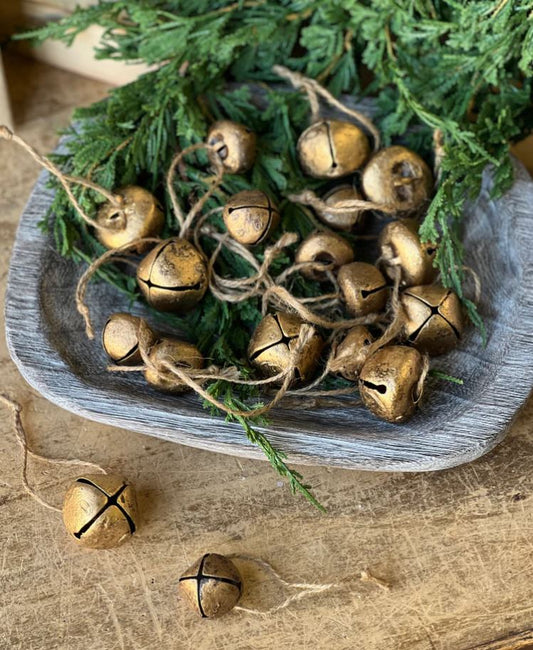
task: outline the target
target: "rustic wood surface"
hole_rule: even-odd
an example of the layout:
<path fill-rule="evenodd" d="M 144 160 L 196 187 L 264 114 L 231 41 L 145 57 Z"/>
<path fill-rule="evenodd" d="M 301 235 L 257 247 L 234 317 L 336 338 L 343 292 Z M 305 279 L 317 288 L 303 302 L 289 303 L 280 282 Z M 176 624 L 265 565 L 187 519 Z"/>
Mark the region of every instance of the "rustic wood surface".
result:
<path fill-rule="evenodd" d="M 75 456 L 94 461 L 126 475 L 139 487 L 143 524 L 133 541 L 114 551 L 88 552 L 77 549 L 67 538 L 59 516 L 40 507 L 23 492 L 20 481 L 20 457 L 8 412 L 0 413 L 0 649 L 78 650 L 215 648 L 239 650 L 276 648 L 394 650 L 464 650 L 478 646 L 503 650 L 526 648 L 533 626 L 533 558 L 531 536 L 533 525 L 533 425 L 533 401 L 519 414 L 504 442 L 479 461 L 437 473 L 391 474 L 304 467 L 304 473 L 329 511 L 323 516 L 290 494 L 265 463 L 202 451 L 85 420 L 53 406 L 26 385 L 9 358 L 4 340 L 0 340 L 1 389 L 24 404 L 24 418 L 33 448 L 50 456 Z M 217 622 L 197 620 L 176 598 L 177 579 L 184 568 L 205 551 L 248 554 L 268 560 L 290 581 L 340 583 L 338 588 L 300 601 L 271 617 L 236 612 Z M 57 128 L 68 124 L 71 107 L 93 101 L 105 93 L 105 86 L 34 63 L 5 58 L 17 130 L 44 151 L 55 147 Z M 3 143 L 0 147 L 0 313 L 16 224 L 39 171 L 21 152 Z M 248 585 L 243 605 L 264 609 L 283 600 L 288 593 L 247 563 L 240 563 Z M 72 471 L 31 461 L 30 478 L 43 496 L 59 505 Z M 390 591 L 360 580 L 361 571 L 367 569 L 390 584 Z"/>

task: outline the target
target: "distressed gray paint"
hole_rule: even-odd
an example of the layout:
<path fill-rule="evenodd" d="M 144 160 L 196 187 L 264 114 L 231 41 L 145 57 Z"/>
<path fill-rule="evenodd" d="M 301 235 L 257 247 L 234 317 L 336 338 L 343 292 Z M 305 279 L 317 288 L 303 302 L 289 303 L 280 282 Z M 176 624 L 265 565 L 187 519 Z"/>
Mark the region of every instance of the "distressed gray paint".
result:
<path fill-rule="evenodd" d="M 478 271 L 483 280 L 482 314 L 488 329 L 488 346 L 482 348 L 479 334 L 471 327 L 458 349 L 436 361 L 439 367 L 465 379 L 464 387 L 429 378 L 423 410 L 404 426 L 380 422 L 362 408 L 347 406 L 314 411 L 279 409 L 272 413 L 272 426 L 265 430 L 274 444 L 288 453 L 292 462 L 372 470 L 405 471 L 437 470 L 467 462 L 488 451 L 503 438 L 509 425 L 531 390 L 533 375 L 532 351 L 533 305 L 531 250 L 533 243 L 530 212 L 533 205 L 533 183 L 524 168 L 517 164 L 516 181 L 511 191 L 499 202 L 490 201 L 490 176 L 486 174 L 481 195 L 468 214 L 465 241 L 468 264 Z M 262 458 L 261 452 L 247 442 L 240 427 L 206 414 L 195 395 L 175 396 L 161 394 L 145 385 L 142 376 L 109 374 L 105 371 L 107 361 L 98 340 L 90 341 L 84 335 L 82 320 L 75 310 L 74 291 L 81 270 L 63 259 L 53 250 L 53 244 L 35 227 L 48 209 L 52 198 L 41 175 L 21 219 L 13 251 L 6 302 L 6 327 L 9 352 L 26 380 L 51 401 L 84 417 L 189 445 L 240 456 Z M 110 312 L 127 309 L 127 301 L 110 287 L 92 283 L 87 296 L 98 332 Z M 135 313 L 142 314 L 142 306 L 135 306 Z"/>

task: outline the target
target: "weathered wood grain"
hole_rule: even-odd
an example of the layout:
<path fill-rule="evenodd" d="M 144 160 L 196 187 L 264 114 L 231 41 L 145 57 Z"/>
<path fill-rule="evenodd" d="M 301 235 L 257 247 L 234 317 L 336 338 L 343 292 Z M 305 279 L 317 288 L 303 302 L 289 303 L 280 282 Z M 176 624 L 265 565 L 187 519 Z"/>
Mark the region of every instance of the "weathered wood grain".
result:
<path fill-rule="evenodd" d="M 533 286 L 530 250 L 533 240 L 530 212 L 533 201 L 533 183 L 523 167 L 517 163 L 515 185 L 507 195 L 497 202 L 490 200 L 491 178 L 487 172 L 479 199 L 468 210 L 464 241 L 467 252 L 466 262 L 478 272 L 484 284 L 480 309 L 488 330 L 488 346 L 482 347 L 479 333 L 471 326 L 458 349 L 436 361 L 439 367 L 464 379 L 464 387 L 430 378 L 422 410 L 404 426 L 381 422 L 362 407 L 347 406 L 310 411 L 279 408 L 272 415 L 272 426 L 265 430 L 273 443 L 288 453 L 294 462 L 376 470 L 413 471 L 441 469 L 470 461 L 492 448 L 504 436 L 507 427 L 529 393 L 533 382 L 533 336 Z M 9 350 L 25 379 L 51 401 L 85 417 L 150 434 L 185 444 L 236 455 L 261 458 L 263 453 L 246 441 L 240 426 L 206 414 L 195 395 L 167 396 L 146 386 L 142 376 L 110 374 L 106 370 L 107 360 L 98 340 L 90 341 L 85 337 L 81 317 L 77 314 L 74 301 L 75 284 L 82 270 L 55 253 L 52 242 L 36 226 L 48 209 L 53 196 L 45 188 L 45 175 L 41 175 L 20 221 L 11 262 L 6 303 L 6 327 Z M 111 312 L 128 309 L 127 301 L 112 288 L 93 282 L 87 296 L 98 332 Z M 135 313 L 143 313 L 142 306 L 136 306 Z"/>

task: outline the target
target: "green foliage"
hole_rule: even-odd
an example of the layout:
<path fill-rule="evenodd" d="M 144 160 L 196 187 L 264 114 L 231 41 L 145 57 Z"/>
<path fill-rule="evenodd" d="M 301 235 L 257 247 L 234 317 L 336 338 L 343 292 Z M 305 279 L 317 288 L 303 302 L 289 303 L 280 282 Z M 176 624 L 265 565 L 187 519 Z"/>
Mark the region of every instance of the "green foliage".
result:
<path fill-rule="evenodd" d="M 248 187 L 260 187 L 274 194 L 283 209 L 282 229 L 308 233 L 313 227 L 305 211 L 284 201 L 283 197 L 306 186 L 322 190 L 323 184 L 303 177 L 297 161 L 295 143 L 308 120 L 308 108 L 301 94 L 283 89 L 270 68 L 278 62 L 319 80 L 333 93 L 372 94 L 377 107 L 376 120 L 386 145 L 399 136 L 432 163 L 432 134 L 435 129 L 442 131 L 444 154 L 440 184 L 420 229 L 424 239 L 440 242 L 437 261 L 444 283 L 459 292 L 475 325 L 484 327 L 474 305 L 464 296 L 461 235 L 463 207 L 478 194 L 484 167 L 493 165 L 495 197 L 512 184 L 513 172 L 507 144 L 532 130 L 533 0 L 479 0 L 470 3 L 453 0 L 201 0 L 122 0 L 75 11 L 71 16 L 23 36 L 39 42 L 52 38 L 71 43 L 78 33 L 96 23 L 105 29 L 97 57 L 152 64 L 154 69 L 128 85 L 114 89 L 106 99 L 75 113 L 79 127 L 70 130 L 66 152 L 54 158 L 66 170 L 111 188 L 134 182 L 154 191 L 166 209 L 168 234 L 176 230 L 163 182 L 166 170 L 177 147 L 202 140 L 214 118 L 225 117 L 246 123 L 259 134 L 259 154 L 253 170 L 244 177 L 228 176 L 208 207 L 222 203 L 224 196 Z M 246 370 L 245 351 L 250 332 L 261 317 L 257 300 L 228 306 L 208 297 L 192 315 L 168 318 L 196 340 L 213 362 L 231 362 Z M 78 261 L 87 261 L 104 251 L 72 209 L 61 189 L 42 227 L 51 229 L 59 252 Z M 175 188 L 185 208 L 206 189 L 206 158 L 202 153 L 188 157 L 186 177 L 176 179 Z M 278 471 L 289 477 L 292 487 L 306 493 L 296 474 L 293 479 L 282 458 L 246 420 L 242 422 L 249 438 L 260 445 Z M 133 298 L 137 294 L 132 278 L 111 265 L 99 274 Z M 220 273 L 249 274 L 246 263 L 226 252 L 220 256 Z M 76 194 L 86 210 L 92 214 L 101 200 L 93 191 L 78 189 Z M 303 295 L 318 293 L 318 286 L 296 279 L 291 289 Z M 245 392 L 224 388 L 224 400 L 242 404 Z M 259 84 L 261 95 L 252 97 L 249 86 L 227 86 L 228 82 Z M 361 74 L 364 66 L 373 73 L 366 89 Z"/>

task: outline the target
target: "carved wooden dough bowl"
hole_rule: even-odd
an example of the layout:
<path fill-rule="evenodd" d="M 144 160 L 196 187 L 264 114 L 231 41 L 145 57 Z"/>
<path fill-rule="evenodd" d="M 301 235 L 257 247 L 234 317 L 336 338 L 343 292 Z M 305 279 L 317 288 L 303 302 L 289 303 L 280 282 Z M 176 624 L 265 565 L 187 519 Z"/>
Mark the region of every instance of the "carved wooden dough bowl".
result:
<path fill-rule="evenodd" d="M 465 232 L 466 263 L 476 269 L 484 282 L 480 310 L 488 329 L 488 345 L 482 348 L 479 334 L 470 326 L 458 349 L 437 360 L 438 367 L 464 379 L 464 386 L 429 378 L 423 409 L 405 425 L 394 425 L 379 421 L 362 407 L 339 407 L 312 411 L 278 408 L 272 415 L 272 426 L 265 430 L 273 444 L 288 453 L 290 462 L 372 470 L 403 471 L 438 470 L 471 461 L 494 447 L 503 437 L 512 420 L 528 396 L 533 382 L 533 303 L 531 253 L 533 246 L 533 183 L 523 167 L 516 164 L 516 181 L 511 191 L 497 202 L 490 199 L 490 175 L 486 173 L 481 196 L 468 210 Z M 36 227 L 53 200 L 41 175 L 20 221 L 12 256 L 6 302 L 6 327 L 9 352 L 26 380 L 52 402 L 81 416 L 192 446 L 240 456 L 263 458 L 262 453 L 247 441 L 240 426 L 208 414 L 194 395 L 173 396 L 159 393 L 147 386 L 141 375 L 107 373 L 107 360 L 98 340 L 88 341 L 74 302 L 75 284 L 82 270 L 55 253 L 52 241 Z M 97 333 L 111 311 L 128 310 L 127 300 L 104 283 L 92 283 L 87 294 Z M 136 305 L 133 312 L 143 314 L 142 306 Z"/>

